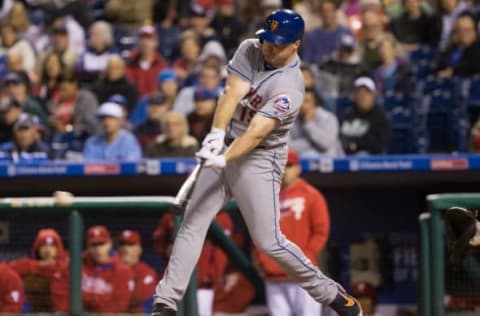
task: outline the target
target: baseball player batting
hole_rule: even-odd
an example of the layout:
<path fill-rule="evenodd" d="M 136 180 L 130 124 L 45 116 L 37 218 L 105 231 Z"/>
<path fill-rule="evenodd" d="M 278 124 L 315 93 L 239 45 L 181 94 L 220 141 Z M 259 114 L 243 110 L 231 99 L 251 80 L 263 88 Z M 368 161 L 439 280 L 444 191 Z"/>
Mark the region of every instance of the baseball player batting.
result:
<path fill-rule="evenodd" d="M 237 201 L 252 238 L 258 248 L 277 262 L 291 278 L 303 288 L 319 303 L 328 305 L 341 316 L 363 316 L 360 304 L 339 285 L 319 271 L 296 245 L 286 239 L 279 229 L 279 191 L 287 156 L 287 136 L 299 112 L 304 96 L 304 82 L 297 53 L 304 31 L 304 21 L 300 15 L 291 10 L 281 9 L 273 12 L 267 17 L 263 28 L 256 32 L 258 39 L 248 39 L 242 42 L 228 65 L 228 75 L 224 92 L 219 99 L 211 131 L 205 138 L 197 155 L 204 162 L 185 212 L 184 218 L 173 246 L 171 256 L 163 278 L 156 287 L 152 316 L 175 315 L 178 303 L 184 294 L 194 267 L 199 257 L 209 225 L 224 203 L 233 197 Z"/>

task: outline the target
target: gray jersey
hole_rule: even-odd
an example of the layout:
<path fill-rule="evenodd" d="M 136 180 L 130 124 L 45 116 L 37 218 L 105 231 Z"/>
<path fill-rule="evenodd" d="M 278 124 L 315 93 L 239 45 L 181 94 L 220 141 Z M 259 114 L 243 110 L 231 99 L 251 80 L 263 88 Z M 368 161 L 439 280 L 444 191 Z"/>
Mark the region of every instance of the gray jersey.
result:
<path fill-rule="evenodd" d="M 260 145 L 267 148 L 280 146 L 287 143 L 288 133 L 298 114 L 304 98 L 304 80 L 300 68 L 300 58 L 296 58 L 287 66 L 275 69 L 266 69 L 266 65 L 261 52 L 261 42 L 257 39 L 248 39 L 242 42 L 227 67 L 228 71 L 241 77 L 252 85 L 250 91 L 240 103 L 234 114 L 227 131 L 227 137 L 234 138 L 238 137 L 245 131 L 254 115 L 258 114 L 280 120 L 280 125 L 267 136 Z"/>

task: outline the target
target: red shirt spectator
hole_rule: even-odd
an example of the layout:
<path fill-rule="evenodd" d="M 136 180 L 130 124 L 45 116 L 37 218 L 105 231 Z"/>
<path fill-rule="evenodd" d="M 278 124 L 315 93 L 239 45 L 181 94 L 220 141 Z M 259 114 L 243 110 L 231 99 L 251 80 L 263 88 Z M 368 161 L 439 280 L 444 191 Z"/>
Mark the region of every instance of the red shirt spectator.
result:
<path fill-rule="evenodd" d="M 281 215 L 280 222 L 281 230 L 286 237 L 301 248 L 314 265 L 317 261 L 317 256 L 326 243 L 328 239 L 330 228 L 330 222 L 327 204 L 322 194 L 302 179 L 297 178 L 300 173 L 298 156 L 290 151 L 287 165 L 298 169 L 298 174 L 294 174 L 295 180 L 285 180 L 288 176 L 288 171 L 284 178 L 284 182 L 291 182 L 290 185 L 284 186 L 280 194 Z M 266 280 L 274 280 L 283 281 L 289 279 L 285 272 L 275 262 L 262 252 L 257 251 L 258 263 L 265 274 Z"/>
<path fill-rule="evenodd" d="M 164 69 L 168 68 L 168 64 L 156 50 L 158 45 L 157 32 L 153 26 L 144 26 L 140 28 L 139 35 L 139 42 L 138 51 L 133 52 L 131 61 L 127 68 L 127 76 L 130 81 L 136 85 L 139 95 L 143 96 L 147 94 L 152 93 L 156 90 L 157 80 L 159 73 Z"/>
<path fill-rule="evenodd" d="M 112 243 L 109 232 L 105 226 L 92 226 L 87 233 L 87 249 L 83 256 L 82 277 L 82 295 L 85 311 L 89 312 L 104 313 L 120 313 L 127 312 L 128 306 L 131 299 L 134 286 L 132 272 L 120 259 L 116 254 L 112 254 Z"/>
<path fill-rule="evenodd" d="M 58 304 L 65 299 L 62 293 L 59 293 L 53 290 L 54 286 L 68 288 L 67 280 L 58 278 L 67 272 L 69 261 L 68 255 L 64 249 L 61 239 L 57 232 L 52 229 L 41 229 L 38 233 L 33 246 L 31 258 L 23 258 L 10 262 L 10 267 L 18 273 L 23 280 L 27 301 L 32 312 L 52 312 L 61 311 L 57 309 Z"/>
<path fill-rule="evenodd" d="M 133 273 L 133 275 L 135 286 L 128 310 L 129 313 L 146 313 L 142 305 L 153 295 L 156 285 L 158 281 L 158 277 L 154 269 L 149 265 L 139 260 L 142 253 L 141 240 L 140 234 L 136 231 L 130 230 L 123 230 L 118 239 L 119 241 L 119 245 L 118 249 L 120 257 L 123 263 L 130 267 Z"/>
<path fill-rule="evenodd" d="M 23 299 L 23 290 L 22 281 L 18 274 L 5 263 L 0 262 L 0 313 L 19 313 L 22 311 Z"/>

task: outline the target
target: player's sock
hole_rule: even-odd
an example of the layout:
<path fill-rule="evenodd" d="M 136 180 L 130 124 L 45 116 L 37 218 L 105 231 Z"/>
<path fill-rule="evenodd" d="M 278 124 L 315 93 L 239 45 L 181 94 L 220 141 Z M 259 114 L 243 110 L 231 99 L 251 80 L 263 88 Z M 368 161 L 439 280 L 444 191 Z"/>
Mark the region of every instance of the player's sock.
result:
<path fill-rule="evenodd" d="M 166 305 L 159 303 L 155 304 L 154 305 L 152 311 L 151 316 L 176 316 L 176 311 L 172 309 L 167 307 Z"/>
<path fill-rule="evenodd" d="M 338 294 L 330 305 L 331 308 L 338 313 L 339 316 L 363 316 L 362 308 L 357 300 L 346 292 L 340 285 L 338 288 Z"/>

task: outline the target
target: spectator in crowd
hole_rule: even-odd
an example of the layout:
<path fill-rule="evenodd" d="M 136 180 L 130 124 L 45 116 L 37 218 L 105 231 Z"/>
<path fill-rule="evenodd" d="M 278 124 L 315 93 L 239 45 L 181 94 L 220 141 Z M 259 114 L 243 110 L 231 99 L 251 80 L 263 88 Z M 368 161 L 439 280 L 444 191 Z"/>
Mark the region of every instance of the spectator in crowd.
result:
<path fill-rule="evenodd" d="M 176 100 L 178 91 L 178 84 L 176 80 L 177 78 L 174 69 L 166 69 L 161 71 L 158 77 L 157 91 L 151 94 L 162 93 L 166 98 L 166 102 L 170 110 Z M 148 102 L 149 96 L 143 96 L 137 104 L 130 115 L 129 120 L 133 125 L 137 125 L 143 123 L 148 117 Z"/>
<path fill-rule="evenodd" d="M 365 316 L 374 316 L 379 314 L 376 312 L 377 300 L 376 288 L 371 284 L 367 282 L 358 282 L 352 286 L 352 293 L 358 300 L 361 304 Z"/>
<path fill-rule="evenodd" d="M 378 54 L 380 57 L 380 64 L 374 72 L 374 78 L 377 90 L 379 93 L 384 94 L 389 91 L 392 91 L 407 94 L 411 93 L 413 87 L 411 79 L 412 79 L 412 73 L 409 64 L 396 53 L 398 44 L 395 38 L 390 34 L 386 34 L 379 43 L 378 48 Z"/>
<path fill-rule="evenodd" d="M 60 99 L 60 79 L 62 74 L 66 68 L 62 61 L 60 56 L 54 52 L 50 52 L 45 55 L 41 69 L 39 81 L 34 94 L 39 101 L 44 105 L 51 101 Z"/>
<path fill-rule="evenodd" d="M 320 12 L 321 0 L 309 0 L 303 1 L 295 2 L 293 6 L 293 10 L 298 13 L 302 16 L 305 22 L 305 31 L 308 32 L 320 26 L 322 21 L 320 16 L 318 13 Z"/>
<path fill-rule="evenodd" d="M 390 22 L 389 29 L 406 50 L 412 50 L 416 48 L 418 44 L 425 44 L 429 42 L 429 29 L 430 17 L 421 5 L 421 0 L 402 0 L 403 12 L 400 16 L 394 19 Z"/>
<path fill-rule="evenodd" d="M 114 54 L 109 57 L 107 62 L 107 66 L 103 75 L 96 82 L 92 89 L 100 103 L 106 102 L 112 95 L 119 94 L 125 96 L 127 100 L 126 109 L 129 114 L 134 108 L 138 99 L 138 93 L 135 86 L 125 77 L 126 71 L 126 66 L 124 60 L 118 55 Z"/>
<path fill-rule="evenodd" d="M 54 53 L 59 55 L 66 70 L 73 70 L 76 62 L 78 58 L 78 52 L 74 48 L 70 46 L 70 40 L 68 30 L 64 23 L 60 23 L 53 27 L 50 34 L 50 47 L 44 53 L 40 53 L 39 57 L 37 61 L 36 70 L 37 76 L 41 78 L 42 76 L 43 65 L 45 65 L 45 59 L 48 54 Z"/>
<path fill-rule="evenodd" d="M 364 71 L 364 70 L 360 62 L 360 57 L 358 52 L 355 38 L 349 34 L 343 34 L 340 38 L 339 42 L 333 54 L 322 62 L 318 67 L 318 73 L 316 81 L 316 86 L 320 86 L 322 89 L 318 89 L 324 99 L 326 98 L 331 100 L 343 95 L 344 96 L 350 94 L 351 88 L 355 78 L 359 77 Z"/>
<path fill-rule="evenodd" d="M 91 85 L 94 80 L 106 69 L 110 56 L 116 52 L 113 40 L 113 33 L 111 25 L 104 21 L 97 21 L 90 26 L 89 33 L 89 37 L 88 44 L 84 52 L 80 56 L 76 65 L 76 73 L 80 82 L 87 85 Z"/>
<path fill-rule="evenodd" d="M 23 286 L 21 278 L 18 275 L 7 263 L 0 261 L 0 313 L 11 314 L 19 314 L 22 312 L 24 296 L 23 291 Z"/>
<path fill-rule="evenodd" d="M 60 306 L 64 304 L 65 295 L 56 289 L 61 289 L 58 283 L 60 279 L 63 287 L 68 291 L 68 285 L 64 276 L 68 273 L 69 258 L 58 232 L 50 228 L 39 230 L 34 241 L 30 257 L 21 258 L 9 263 L 10 267 L 20 275 L 23 281 L 26 298 L 32 313 L 48 313 L 57 312 L 61 310 Z"/>
<path fill-rule="evenodd" d="M 343 152 L 339 140 L 339 126 L 338 121 L 335 115 L 321 107 L 317 102 L 315 92 L 311 89 L 306 89 L 305 94 L 304 101 L 300 110 L 300 114 L 297 119 L 290 133 L 289 147 L 303 155 L 311 155 L 315 156 L 322 155 L 332 157 L 342 156 Z"/>
<path fill-rule="evenodd" d="M 98 106 L 98 102 L 95 96 L 88 90 L 79 88 L 79 84 L 76 77 L 73 73 L 67 71 L 62 74 L 60 81 L 60 96 L 58 100 L 52 100 L 47 105 L 50 114 L 50 123 L 54 133 L 64 133 L 72 130 L 80 133 L 84 132 L 91 135 L 97 132 L 98 126 L 95 116 L 95 112 Z"/>
<path fill-rule="evenodd" d="M 48 146 L 42 142 L 40 133 L 41 125 L 38 118 L 28 114 L 23 114 L 18 118 L 13 127 L 13 140 L 11 141 L 0 144 L 0 157 L 16 162 L 35 161 L 42 161 L 48 159 Z"/>
<path fill-rule="evenodd" d="M 340 127 L 340 134 L 344 150 L 348 155 L 357 154 L 379 154 L 385 152 L 389 140 L 390 132 L 390 124 L 384 112 L 376 103 L 376 89 L 374 81 L 367 77 L 361 77 L 354 81 L 354 106 L 342 119 Z"/>
<path fill-rule="evenodd" d="M 158 279 L 157 273 L 155 271 L 151 266 L 144 262 L 139 261 L 143 251 L 141 243 L 141 238 L 138 231 L 130 230 L 125 230 L 120 233 L 118 240 L 118 252 L 122 262 L 130 268 L 133 274 L 134 286 L 134 290 L 127 312 L 132 313 L 145 313 L 143 305 L 150 299 L 154 292 Z"/>
<path fill-rule="evenodd" d="M 317 258 L 329 238 L 330 230 L 330 222 L 328 206 L 323 195 L 312 186 L 300 178 L 301 170 L 299 158 L 296 152 L 289 150 L 286 168 L 283 176 L 280 194 L 280 226 L 283 234 L 302 249 L 310 261 L 317 265 Z M 308 295 L 306 291 L 291 280 L 278 264 L 262 252 L 257 249 L 256 254 L 258 265 L 265 277 L 266 297 L 269 314 L 273 316 L 294 315 L 321 315 L 321 305 Z"/>
<path fill-rule="evenodd" d="M 478 117 L 475 123 L 474 123 L 472 128 L 470 132 L 470 152 L 475 153 L 480 153 L 480 120 Z"/>
<path fill-rule="evenodd" d="M 35 64 L 36 60 L 35 53 L 33 49 L 29 43 L 25 40 L 19 37 L 17 31 L 13 25 L 9 24 L 0 24 L 0 31 L 1 42 L 0 51 L 0 55 L 5 54 L 9 52 L 16 52 L 22 56 L 23 64 L 23 70 L 29 73 L 34 71 Z"/>
<path fill-rule="evenodd" d="M 320 12 L 322 20 L 322 26 L 318 27 L 307 33 L 303 44 L 304 46 L 302 57 L 303 62 L 309 64 L 318 64 L 325 58 L 332 54 L 340 38 L 344 34 L 350 34 L 350 31 L 344 26 L 338 23 L 337 18 L 337 5 L 335 1 L 331 0 L 323 0 L 321 4 L 321 8 Z"/>
<path fill-rule="evenodd" d="M 13 72 L 17 71 L 21 72 L 25 72 L 24 67 L 22 54 L 16 51 L 9 51 L 6 56 L 6 64 L 8 72 Z"/>
<path fill-rule="evenodd" d="M 212 311 L 214 299 L 214 285 L 219 284 L 225 273 L 228 263 L 228 259 L 225 253 L 217 246 L 207 239 L 205 242 L 197 264 L 197 274 L 198 280 L 197 297 L 198 309 L 199 315 L 212 315 Z M 154 244 L 154 249 L 166 265 L 170 257 L 170 253 L 173 242 L 173 233 L 174 223 L 172 213 L 165 213 L 161 219 L 153 234 Z M 223 230 L 226 236 L 231 236 L 233 229 L 233 224 L 232 220 L 227 212 L 219 212 L 215 219 L 217 223 Z"/>
<path fill-rule="evenodd" d="M 168 66 L 162 56 L 156 51 L 158 46 L 158 37 L 156 29 L 152 26 L 147 25 L 140 28 L 138 35 L 138 51 L 132 53 L 132 59 L 127 68 L 127 76 L 130 81 L 136 85 L 139 95 L 142 96 L 155 91 L 156 87 L 156 80 L 160 72 Z"/>
<path fill-rule="evenodd" d="M 210 25 L 218 35 L 220 41 L 228 56 L 231 57 L 238 46 L 247 28 L 244 22 L 236 15 L 235 2 L 234 0 L 217 0 L 217 12 Z"/>
<path fill-rule="evenodd" d="M 204 66 L 211 66 L 221 70 L 221 78 L 222 80 L 226 78 L 227 74 L 226 68 L 227 60 L 226 52 L 220 42 L 212 40 L 205 44 L 203 48 L 199 57 L 199 62 Z M 195 78 L 195 84 L 198 84 L 198 72 Z"/>
<path fill-rule="evenodd" d="M 19 1 L 15 1 L 8 15 L 5 19 L 4 22 L 12 25 L 17 31 L 20 37 L 28 41 L 32 47 L 36 50 L 36 44 L 41 36 L 41 28 L 31 23 L 29 17 L 29 13 L 25 7 L 25 4 Z"/>
<path fill-rule="evenodd" d="M 219 96 L 223 89 L 221 78 L 221 72 L 219 68 L 213 66 L 207 65 L 203 65 L 200 71 L 199 75 L 199 79 L 198 86 L 211 91 L 216 91 Z M 173 106 L 173 110 L 180 113 L 187 114 L 193 111 L 194 107 L 194 94 L 196 87 L 185 87 L 181 89 Z"/>
<path fill-rule="evenodd" d="M 86 46 L 85 39 L 86 39 L 85 28 L 80 25 L 71 15 L 64 15 L 56 18 L 52 24 L 54 26 L 52 27 L 63 26 L 66 28 L 68 34 L 69 46 L 74 52 L 80 53 L 84 51 Z"/>
<path fill-rule="evenodd" d="M 112 23 L 121 27 L 126 30 L 132 30 L 137 28 L 144 24 L 147 21 L 152 21 L 153 5 L 154 0 L 107 0 L 105 7 L 105 15 Z"/>
<path fill-rule="evenodd" d="M 190 135 L 194 137 L 199 143 L 201 143 L 210 130 L 212 124 L 218 95 L 217 92 L 199 87 L 195 88 L 194 96 L 195 106 L 193 111 L 187 115 L 187 119 L 190 130 Z"/>
<path fill-rule="evenodd" d="M 372 71 L 377 67 L 380 62 L 380 57 L 378 54 L 378 46 L 380 42 L 384 36 L 384 26 L 379 13 L 375 11 L 365 11 L 362 15 L 362 33 L 363 37 L 360 44 L 362 53 L 362 64 L 366 71 L 370 73 Z"/>
<path fill-rule="evenodd" d="M 178 12 L 172 6 L 166 10 L 165 15 L 161 19 L 158 29 L 158 34 L 161 34 L 161 38 L 159 42 L 159 47 L 158 49 L 161 55 L 165 57 L 169 62 L 173 62 L 177 58 L 178 43 L 178 39 L 181 33 L 181 29 L 178 23 Z"/>
<path fill-rule="evenodd" d="M 189 76 L 197 72 L 198 63 L 198 59 L 200 54 L 200 46 L 198 38 L 195 32 L 189 30 L 182 33 L 179 39 L 179 43 L 181 56 L 173 63 L 173 67 L 176 73 L 179 82 L 188 85 L 187 81 Z"/>
<path fill-rule="evenodd" d="M 478 62 L 478 56 L 480 56 L 480 43 L 478 39 L 478 31 L 475 21 L 471 15 L 466 14 L 458 17 L 457 21 L 455 23 L 453 38 L 452 42 L 443 53 L 439 56 L 438 65 L 438 76 L 442 78 L 450 78 L 454 76 L 459 76 L 468 77 L 480 73 L 480 66 Z"/>
<path fill-rule="evenodd" d="M 152 94 L 147 97 L 147 104 L 148 102 L 147 110 L 148 114 L 147 119 L 136 127 L 135 128 L 134 132 L 143 150 L 145 150 L 162 132 L 162 121 L 165 115 L 170 109 L 166 95 L 158 91 L 158 93 Z"/>
<path fill-rule="evenodd" d="M 142 154 L 140 146 L 134 135 L 130 132 L 123 128 L 124 120 L 124 112 L 121 106 L 112 102 L 106 102 L 101 105 L 97 111 L 96 115 L 101 121 L 103 132 L 97 135 L 92 136 L 87 139 L 84 150 L 84 158 L 88 161 L 135 161 L 142 158 Z"/>
<path fill-rule="evenodd" d="M 174 70 L 169 69 L 165 69 L 159 74 L 158 81 L 158 90 L 165 95 L 167 99 L 167 103 L 171 109 L 177 97 L 178 91 L 178 87 L 177 78 Z"/>
<path fill-rule="evenodd" d="M 126 313 L 131 300 L 134 288 L 133 272 L 124 264 L 116 253 L 112 251 L 112 241 L 108 229 L 104 226 L 93 226 L 88 229 L 86 239 L 87 248 L 83 256 L 82 265 L 82 296 L 85 311 L 97 313 Z"/>
<path fill-rule="evenodd" d="M 217 35 L 214 29 L 210 27 L 210 19 L 208 13 L 206 9 L 199 5 L 194 5 L 191 10 L 188 23 L 188 27 L 192 29 L 192 30 L 196 35 L 199 41 L 201 47 L 203 47 L 208 41 L 213 40 L 218 40 Z"/>
<path fill-rule="evenodd" d="M 446 49 L 452 38 L 452 33 L 454 29 L 457 18 L 459 16 L 466 11 L 468 11 L 468 6 L 467 1 L 459 0 L 439 0 L 439 11 L 431 18 L 430 23 L 428 29 L 430 33 L 429 38 L 432 45 L 439 47 L 442 51 Z"/>
<path fill-rule="evenodd" d="M 152 142 L 145 152 L 145 157 L 151 158 L 168 157 L 192 157 L 198 149 L 199 145 L 196 139 L 188 134 L 188 124 L 184 115 L 176 112 L 169 112 L 165 114 L 163 121 L 162 130 L 165 134 L 158 136 L 156 140 Z"/>
<path fill-rule="evenodd" d="M 17 72 L 12 72 L 7 75 L 4 81 L 5 89 L 6 94 L 15 100 L 21 107 L 24 112 L 32 114 L 38 116 L 44 124 L 48 121 L 47 114 L 42 106 L 35 100 L 31 94 L 31 87 L 30 81 L 26 73 L 22 71 Z"/>
<path fill-rule="evenodd" d="M 11 141 L 13 140 L 13 131 L 14 131 L 13 127 L 19 118 L 22 113 L 22 109 L 20 104 L 12 98 L 7 96 L 0 97 L 0 143 Z"/>

